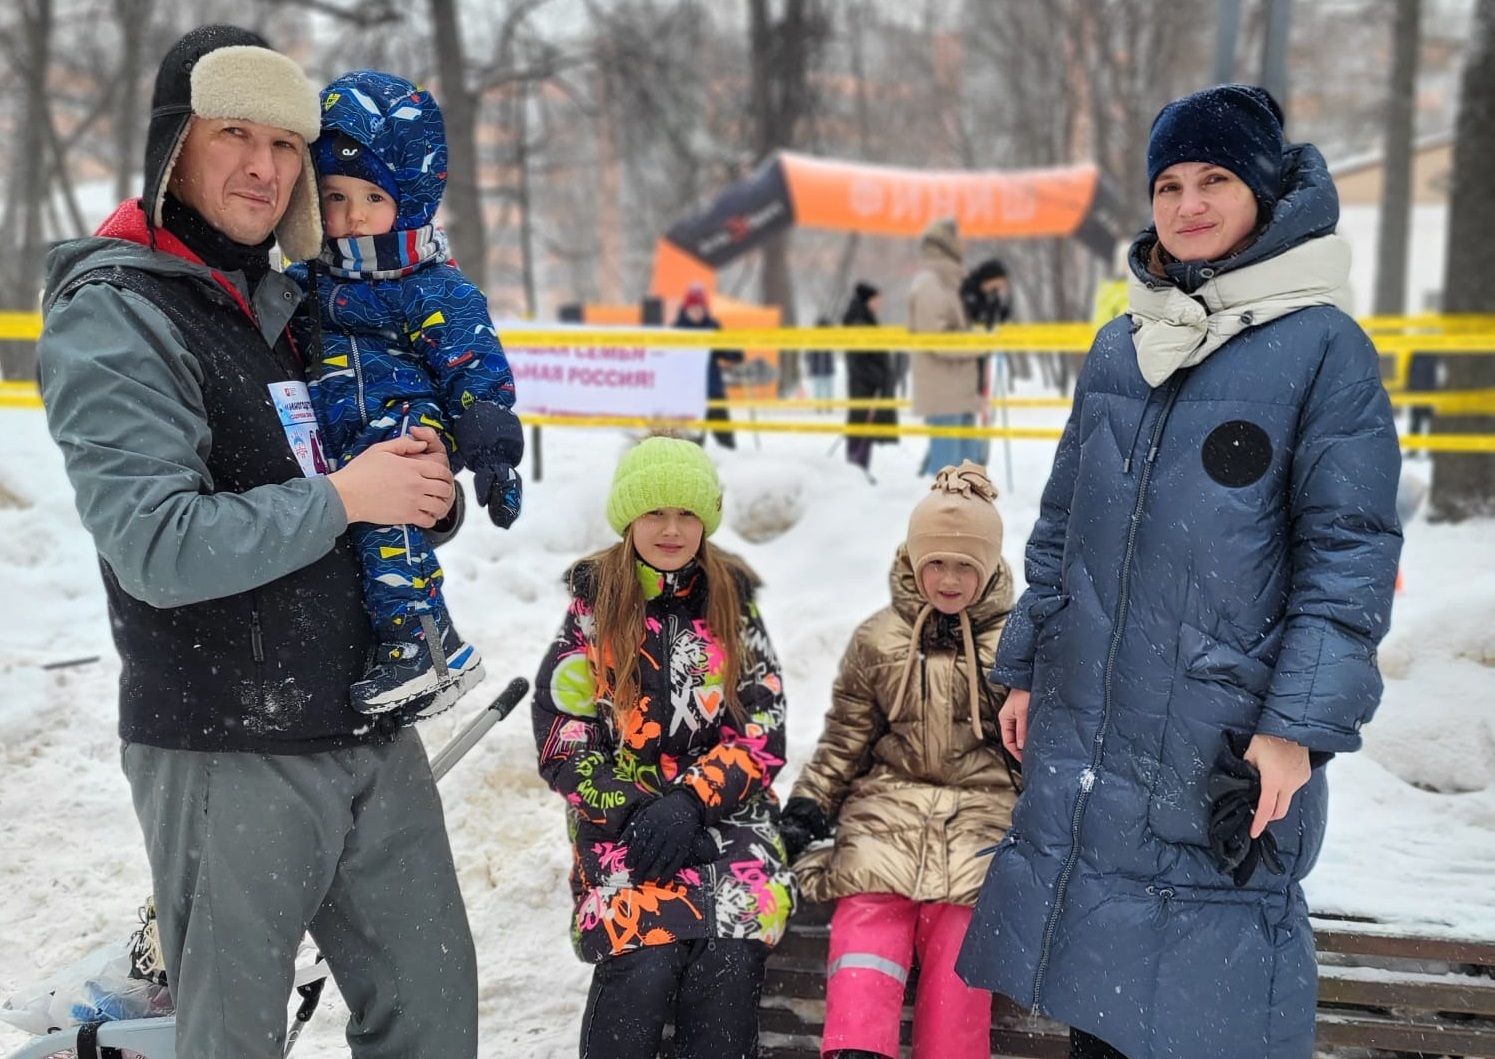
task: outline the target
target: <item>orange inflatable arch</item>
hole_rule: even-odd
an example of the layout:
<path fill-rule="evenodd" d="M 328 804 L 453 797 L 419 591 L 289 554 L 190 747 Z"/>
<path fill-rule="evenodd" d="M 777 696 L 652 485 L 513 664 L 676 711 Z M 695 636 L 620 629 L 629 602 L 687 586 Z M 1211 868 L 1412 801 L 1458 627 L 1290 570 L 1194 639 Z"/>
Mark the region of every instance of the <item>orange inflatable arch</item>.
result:
<path fill-rule="evenodd" d="M 1122 206 L 1112 184 L 1094 164 L 1016 171 L 950 171 L 914 169 L 825 159 L 781 151 L 695 213 L 672 226 L 658 242 L 649 294 L 676 303 L 690 284 L 698 283 L 714 294 L 717 271 L 791 225 L 900 237 L 916 237 L 934 219 L 953 216 L 964 239 L 1073 237 L 1109 261 L 1122 215 Z"/>

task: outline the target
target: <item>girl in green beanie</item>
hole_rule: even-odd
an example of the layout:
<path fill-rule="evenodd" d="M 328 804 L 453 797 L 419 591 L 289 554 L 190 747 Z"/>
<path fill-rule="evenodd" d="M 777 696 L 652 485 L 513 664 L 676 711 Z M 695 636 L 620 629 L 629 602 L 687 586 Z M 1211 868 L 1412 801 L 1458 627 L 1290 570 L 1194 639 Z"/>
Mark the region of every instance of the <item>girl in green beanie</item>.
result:
<path fill-rule="evenodd" d="M 721 520 L 721 491 L 715 469 L 700 447 L 688 441 L 653 436 L 624 454 L 607 500 L 607 519 L 623 540 L 575 564 L 566 577 L 573 597 L 564 622 L 537 675 L 533 719 L 541 776 L 566 799 L 573 847 L 574 945 L 580 958 L 596 964 L 581 1033 L 581 1059 L 654 1059 L 665 1024 L 673 1022 L 676 1059 L 746 1059 L 757 1054 L 757 1009 L 768 949 L 781 938 L 795 900 L 771 784 L 785 757 L 784 702 L 779 666 L 753 597 L 759 580 L 746 564 L 707 542 Z"/>

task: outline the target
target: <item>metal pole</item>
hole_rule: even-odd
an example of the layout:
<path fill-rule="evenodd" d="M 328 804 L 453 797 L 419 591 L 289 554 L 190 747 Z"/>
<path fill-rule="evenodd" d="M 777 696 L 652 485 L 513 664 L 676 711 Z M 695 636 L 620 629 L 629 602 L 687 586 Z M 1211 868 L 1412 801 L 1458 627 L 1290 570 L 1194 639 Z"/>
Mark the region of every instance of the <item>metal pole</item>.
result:
<path fill-rule="evenodd" d="M 1292 6 L 1292 0 L 1268 0 L 1267 21 L 1262 53 L 1261 84 L 1278 102 L 1286 115 L 1288 98 L 1288 77 L 1287 66 Z"/>
<path fill-rule="evenodd" d="M 1218 0 L 1218 21 L 1213 80 L 1217 84 L 1231 83 L 1234 79 L 1235 59 L 1239 29 L 1241 6 L 1240 0 Z"/>

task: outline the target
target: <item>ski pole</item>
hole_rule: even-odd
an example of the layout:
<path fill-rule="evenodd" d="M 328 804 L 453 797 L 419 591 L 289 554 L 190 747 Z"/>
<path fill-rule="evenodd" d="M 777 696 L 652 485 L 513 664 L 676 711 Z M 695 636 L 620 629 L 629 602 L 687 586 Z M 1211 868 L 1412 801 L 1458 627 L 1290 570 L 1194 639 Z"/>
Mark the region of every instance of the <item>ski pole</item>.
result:
<path fill-rule="evenodd" d="M 521 676 L 512 680 L 490 705 L 477 716 L 436 754 L 431 763 L 433 776 L 438 781 L 495 725 L 509 714 L 519 703 L 530 689 L 530 682 Z"/>

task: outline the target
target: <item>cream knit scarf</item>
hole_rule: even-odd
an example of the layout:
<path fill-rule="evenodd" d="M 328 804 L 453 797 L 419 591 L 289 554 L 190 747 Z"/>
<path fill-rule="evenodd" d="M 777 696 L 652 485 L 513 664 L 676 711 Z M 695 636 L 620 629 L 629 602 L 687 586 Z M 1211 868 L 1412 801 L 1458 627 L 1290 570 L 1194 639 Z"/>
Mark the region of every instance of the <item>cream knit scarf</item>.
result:
<path fill-rule="evenodd" d="M 1308 306 L 1333 304 L 1348 312 L 1352 300 L 1348 282 L 1350 251 L 1347 241 L 1333 234 L 1307 241 L 1273 258 L 1208 279 L 1191 297 L 1171 284 L 1150 288 L 1133 274 L 1129 287 L 1129 313 L 1133 321 L 1135 346 L 1140 370 L 1149 385 L 1156 388 L 1178 370 L 1198 364 L 1231 339 L 1253 326 L 1261 325 Z"/>

